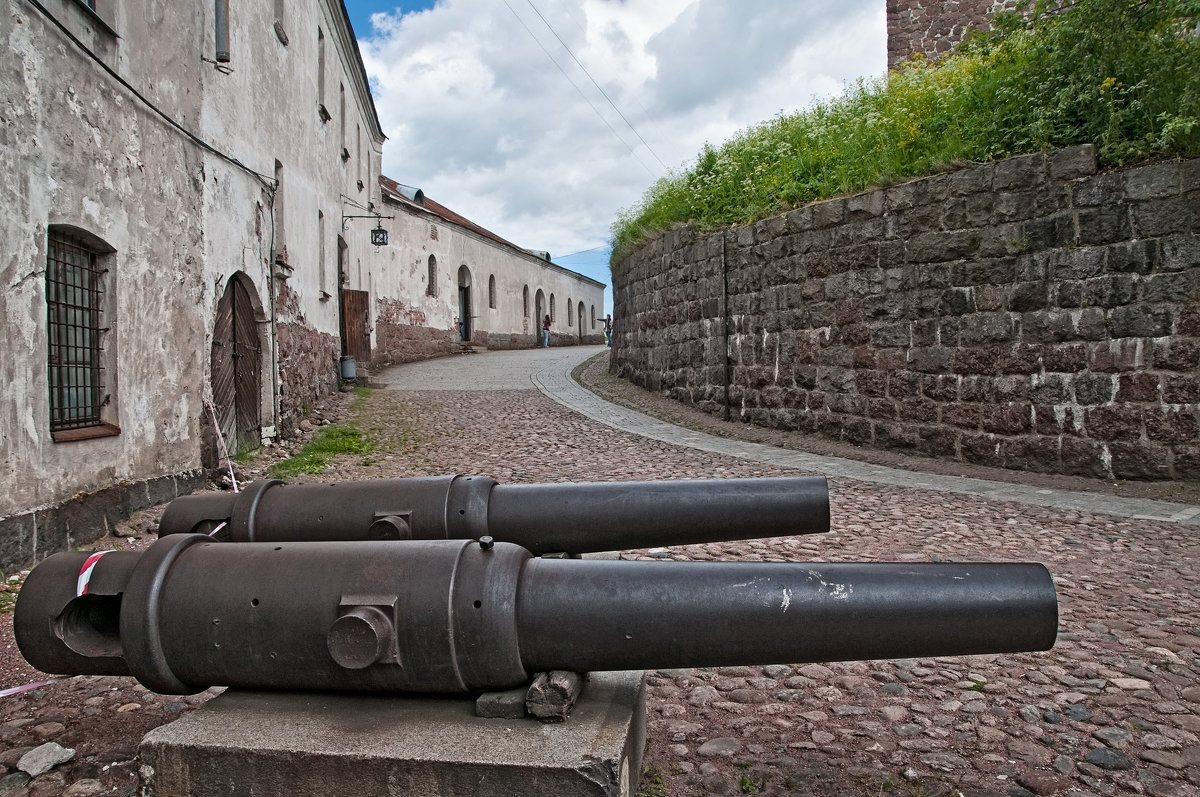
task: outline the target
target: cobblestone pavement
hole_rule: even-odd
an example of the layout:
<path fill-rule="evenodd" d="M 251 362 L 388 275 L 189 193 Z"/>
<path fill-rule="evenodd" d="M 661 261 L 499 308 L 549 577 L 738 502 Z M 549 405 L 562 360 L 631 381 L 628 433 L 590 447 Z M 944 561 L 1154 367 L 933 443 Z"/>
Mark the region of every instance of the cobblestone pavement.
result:
<path fill-rule="evenodd" d="M 1041 505 L 969 490 L 953 491 L 834 474 L 830 479 L 833 530 L 828 534 L 621 552 L 626 559 L 746 561 L 1042 561 L 1053 571 L 1060 598 L 1060 636 L 1054 649 L 1044 653 L 887 661 L 756 666 L 648 672 L 648 738 L 642 795 L 740 794 L 779 795 L 1074 795 L 1148 794 L 1157 797 L 1200 794 L 1200 591 L 1196 530 L 1184 505 L 1159 506 L 1177 521 L 1105 514 L 1082 506 Z M 562 375 L 595 349 L 554 349 L 470 355 L 391 369 L 376 378 L 388 386 L 351 405 L 347 398 L 326 414 L 333 420 L 350 417 L 379 444 L 374 454 L 340 458 L 319 480 L 483 472 L 505 482 L 737 477 L 826 472 L 818 460 L 798 467 L 644 437 L 586 417 L 535 388 L 539 385 L 563 401 Z M 74 770 L 40 775 L 45 788 L 15 776 L 13 794 L 57 794 L 90 779 L 105 793 L 133 793 L 110 765 L 132 773 L 128 744 L 111 749 L 123 721 L 144 717 L 128 735 L 170 719 L 202 700 L 155 697 L 122 679 L 76 679 L 0 701 L 0 766 L 13 768 L 18 750 L 54 738 L 81 748 Z M 266 461 L 241 468 L 243 479 L 260 476 Z M 67 689 L 79 702 L 72 711 L 58 690 Z"/>
<path fill-rule="evenodd" d="M 1180 504 L 1112 505 L 1105 497 L 948 482 L 924 474 L 906 479 L 947 488 L 905 486 L 903 475 L 841 462 L 830 480 L 833 530 L 831 534 L 625 552 L 623 558 L 659 560 L 844 561 L 1033 560 L 1051 567 L 1060 596 L 1061 633 L 1050 652 L 1014 655 L 649 672 L 647 775 L 640 784 L 645 794 L 954 794 L 975 795 L 1200 794 L 1200 686 L 1196 681 L 1200 643 L 1196 529 L 1184 523 L 1131 517 L 1156 513 L 1190 522 L 1200 511 Z M 702 448 L 643 438 L 612 427 L 623 411 L 579 397 L 565 373 L 589 351 L 549 351 L 527 366 L 539 388 L 562 402 L 558 407 L 528 390 L 475 393 L 382 392 L 373 407 L 440 442 L 424 449 L 428 473 L 468 469 L 508 481 L 733 477 L 813 471 L 782 467 L 777 450 L 763 463 L 728 445 L 676 427 L 656 436 Z M 519 352 L 485 363 L 435 362 L 420 367 L 440 371 L 439 385 L 461 389 L 478 366 L 513 377 Z M 394 387 L 426 384 L 417 368 L 406 366 L 379 377 Z M 825 474 L 834 470 L 830 462 L 810 457 L 803 463 Z M 567 406 L 605 415 L 599 423 L 582 417 Z M 1088 502 L 1110 514 L 1085 511 Z"/>

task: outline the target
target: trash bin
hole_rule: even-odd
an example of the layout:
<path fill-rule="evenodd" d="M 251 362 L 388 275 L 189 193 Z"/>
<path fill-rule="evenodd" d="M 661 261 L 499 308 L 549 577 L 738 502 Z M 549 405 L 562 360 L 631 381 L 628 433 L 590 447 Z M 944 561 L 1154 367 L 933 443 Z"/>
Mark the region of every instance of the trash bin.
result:
<path fill-rule="evenodd" d="M 351 380 L 356 379 L 356 362 L 354 357 L 349 355 L 340 357 L 340 372 L 342 380 Z"/>

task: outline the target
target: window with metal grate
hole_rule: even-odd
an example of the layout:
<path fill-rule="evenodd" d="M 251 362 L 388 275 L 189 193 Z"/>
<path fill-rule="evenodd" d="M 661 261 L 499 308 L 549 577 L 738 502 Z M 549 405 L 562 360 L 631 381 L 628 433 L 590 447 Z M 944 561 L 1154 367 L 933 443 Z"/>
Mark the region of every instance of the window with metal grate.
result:
<path fill-rule="evenodd" d="M 46 283 L 50 428 L 56 440 L 77 439 L 78 435 L 66 434 L 74 430 L 102 427 L 112 434 L 118 430 L 104 423 L 103 410 L 110 402 L 111 397 L 105 386 L 104 349 L 105 338 L 109 330 L 104 324 L 105 277 L 107 270 L 99 262 L 106 253 L 66 230 L 51 229 L 48 236 Z"/>

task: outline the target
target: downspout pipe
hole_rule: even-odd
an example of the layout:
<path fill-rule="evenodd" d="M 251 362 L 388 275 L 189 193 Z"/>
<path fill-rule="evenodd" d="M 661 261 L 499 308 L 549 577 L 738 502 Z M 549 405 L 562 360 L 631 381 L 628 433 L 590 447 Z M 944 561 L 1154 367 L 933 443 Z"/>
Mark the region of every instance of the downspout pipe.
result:
<path fill-rule="evenodd" d="M 215 0 L 215 53 L 214 60 L 218 63 L 229 63 L 231 59 L 229 41 L 229 0 Z"/>
<path fill-rule="evenodd" d="M 727 245 L 728 233 L 723 231 L 721 235 L 721 263 L 722 275 L 721 302 L 724 360 L 724 399 L 723 420 L 729 421 L 731 416 L 730 405 L 731 361 L 729 346 L 729 332 L 730 316 L 728 306 L 728 284 Z"/>

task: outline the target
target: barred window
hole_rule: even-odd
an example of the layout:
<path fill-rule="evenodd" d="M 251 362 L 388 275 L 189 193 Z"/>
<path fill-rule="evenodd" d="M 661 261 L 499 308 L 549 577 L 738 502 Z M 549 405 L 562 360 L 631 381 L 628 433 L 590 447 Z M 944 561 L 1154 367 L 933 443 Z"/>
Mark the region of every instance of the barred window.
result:
<path fill-rule="evenodd" d="M 528 319 L 530 315 L 529 300 L 529 289 L 527 284 L 523 288 L 523 316 Z"/>
<path fill-rule="evenodd" d="M 118 433 L 119 429 L 104 422 L 104 409 L 111 404 L 111 395 L 106 386 L 105 344 L 109 328 L 105 325 L 106 273 L 102 260 L 111 250 L 66 229 L 52 229 L 48 233 L 46 284 L 50 426 L 54 439 L 59 442 Z"/>
<path fill-rule="evenodd" d="M 428 273 L 427 296 L 436 296 L 436 291 L 437 269 L 436 259 L 434 255 L 430 255 L 428 259 Z"/>
<path fill-rule="evenodd" d="M 496 309 L 497 304 L 496 295 L 496 281 L 494 275 L 490 275 L 489 278 L 488 290 L 489 300 L 489 309 Z"/>

